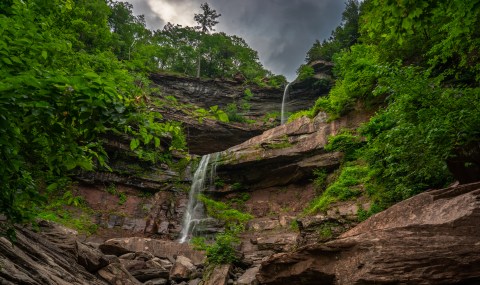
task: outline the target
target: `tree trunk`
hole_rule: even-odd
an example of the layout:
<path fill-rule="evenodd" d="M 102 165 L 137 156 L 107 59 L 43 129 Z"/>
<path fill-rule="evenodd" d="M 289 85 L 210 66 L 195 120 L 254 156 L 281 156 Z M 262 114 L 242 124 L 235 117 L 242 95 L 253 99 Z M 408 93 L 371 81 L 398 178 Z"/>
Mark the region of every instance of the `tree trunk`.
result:
<path fill-rule="evenodd" d="M 201 55 L 198 56 L 197 65 L 197 71 L 196 78 L 200 78 L 201 61 Z"/>

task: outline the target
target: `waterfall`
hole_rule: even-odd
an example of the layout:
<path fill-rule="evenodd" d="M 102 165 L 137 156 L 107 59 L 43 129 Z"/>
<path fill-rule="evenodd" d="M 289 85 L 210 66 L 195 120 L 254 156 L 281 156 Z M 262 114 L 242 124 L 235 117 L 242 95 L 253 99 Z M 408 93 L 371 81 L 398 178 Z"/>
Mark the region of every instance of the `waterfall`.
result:
<path fill-rule="evenodd" d="M 197 196 L 202 193 L 203 190 L 210 185 L 213 185 L 213 181 L 215 178 L 216 164 L 219 158 L 220 153 L 216 153 L 215 159 L 211 166 L 210 177 L 207 175 L 211 154 L 205 155 L 202 157 L 199 165 L 194 174 L 188 200 L 187 211 L 185 212 L 179 242 L 183 243 L 189 239 L 195 232 L 199 224 L 208 219 L 206 215 L 203 203 L 197 200 Z"/>
<path fill-rule="evenodd" d="M 289 92 L 289 88 L 291 83 L 288 83 L 285 88 L 284 91 L 282 100 L 281 111 L 281 124 L 284 124 L 286 120 L 285 115 L 285 107 L 286 101 L 288 98 Z"/>

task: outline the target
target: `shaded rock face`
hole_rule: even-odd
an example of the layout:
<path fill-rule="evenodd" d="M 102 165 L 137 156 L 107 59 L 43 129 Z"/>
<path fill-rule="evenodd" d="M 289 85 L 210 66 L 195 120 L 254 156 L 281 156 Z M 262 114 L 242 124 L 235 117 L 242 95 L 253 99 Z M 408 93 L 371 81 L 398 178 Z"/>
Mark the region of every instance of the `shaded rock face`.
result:
<path fill-rule="evenodd" d="M 325 61 L 319 60 L 313 62 L 309 64 L 314 70 L 314 76 L 305 80 L 301 81 L 297 79 L 291 84 L 290 94 L 291 98 L 288 103 L 288 110 L 292 109 L 293 110 L 297 109 L 296 105 L 303 105 L 305 100 L 315 98 L 314 100 L 319 97 L 327 95 L 333 84 L 333 63 Z"/>
<path fill-rule="evenodd" d="M 322 244 L 306 246 L 294 252 L 275 255 L 263 263 L 257 276 L 261 284 L 410 284 L 480 284 L 480 229 L 477 225 L 480 221 L 480 183 L 476 183 L 423 193 L 397 204 L 383 212 L 376 215 L 332 241 Z"/>
<path fill-rule="evenodd" d="M 456 150 L 454 156 L 447 160 L 447 164 L 450 171 L 458 182 L 462 184 L 475 182 L 480 181 L 480 142 L 474 142 L 467 145 L 462 148 Z"/>
<path fill-rule="evenodd" d="M 128 138 L 111 136 L 107 139 L 105 148 L 109 158 L 109 165 L 113 171 L 80 172 L 75 178 L 80 182 L 76 188 L 76 195 L 82 196 L 89 206 L 95 213 L 92 217 L 92 221 L 100 227 L 96 234 L 88 240 L 99 242 L 115 237 L 124 237 L 133 235 L 169 239 L 176 239 L 181 230 L 181 223 L 188 200 L 187 194 L 184 190 L 189 189 L 189 167 L 174 169 L 164 163 L 155 164 L 138 159 L 130 150 Z M 174 162 L 180 161 L 182 157 L 173 153 Z"/>
<path fill-rule="evenodd" d="M 180 104 L 190 104 L 207 110 L 212 106 L 218 106 L 224 110 L 227 105 L 233 103 L 240 104 L 247 88 L 251 90 L 253 97 L 247 102 L 250 106 L 249 110 L 241 114 L 246 117 L 256 122 L 252 124 L 224 123 L 207 119 L 201 122 L 179 111 L 167 108 L 163 108 L 159 111 L 166 120 L 173 120 L 181 122 L 184 126 L 190 153 L 201 155 L 222 151 L 228 148 L 241 143 L 250 138 L 260 134 L 277 123 L 266 120 L 265 115 L 271 113 L 280 113 L 284 90 L 273 88 L 263 88 L 236 81 L 212 79 L 200 79 L 161 74 L 151 74 L 151 80 L 160 88 L 162 97 L 174 96 Z M 288 104 L 288 111 L 293 112 L 310 108 L 317 98 L 319 94 L 296 93 L 291 95 Z"/>
<path fill-rule="evenodd" d="M 246 85 L 240 82 L 228 80 L 210 79 L 200 79 L 162 74 L 157 73 L 150 76 L 152 80 L 161 90 L 162 96 L 170 95 L 176 97 L 179 102 L 186 104 L 192 104 L 207 109 L 211 106 L 217 105 L 221 108 L 225 108 L 228 104 L 240 101 L 244 96 L 244 92 L 248 87 L 254 95 L 250 101 L 251 107 L 249 111 L 244 115 L 257 121 L 261 119 L 265 114 L 281 110 L 283 90 L 274 88 L 263 88 L 252 85 Z"/>
<path fill-rule="evenodd" d="M 116 194 L 109 193 L 106 186 L 96 184 L 92 185 L 80 184 L 77 188 L 77 194 L 83 196 L 86 202 L 95 212 L 92 218 L 93 222 L 100 226 L 95 234 L 87 239 L 90 241 L 102 242 L 108 239 L 118 237 L 143 236 L 173 240 L 177 239 L 181 229 L 182 220 L 188 201 L 187 193 L 178 191 L 160 191 L 154 194 L 146 193 L 136 188 L 122 185 L 116 185 L 114 190 L 126 197 L 124 202 L 121 202 L 119 196 Z"/>
<path fill-rule="evenodd" d="M 369 112 L 361 112 L 353 111 L 344 117 L 332 122 L 327 122 L 325 113 L 320 113 L 313 120 L 305 117 L 269 130 L 258 136 L 222 152 L 217 171 L 218 176 L 228 181 L 237 182 L 256 188 L 262 188 L 293 183 L 310 178 L 314 169 L 323 168 L 329 170 L 337 168 L 342 158 L 342 154 L 338 152 L 328 153 L 324 149 L 330 135 L 334 135 L 344 128 L 354 128 L 367 121 L 370 116 Z"/>
<path fill-rule="evenodd" d="M 241 143 L 254 136 L 261 134 L 266 128 L 263 124 L 252 124 L 230 123 L 226 123 L 215 120 L 204 118 L 201 123 L 198 119 L 188 116 L 181 111 L 167 108 L 163 108 L 160 111 L 164 119 L 171 121 L 177 121 L 182 123 L 184 129 L 190 154 L 202 155 L 222 151 L 230 147 Z"/>

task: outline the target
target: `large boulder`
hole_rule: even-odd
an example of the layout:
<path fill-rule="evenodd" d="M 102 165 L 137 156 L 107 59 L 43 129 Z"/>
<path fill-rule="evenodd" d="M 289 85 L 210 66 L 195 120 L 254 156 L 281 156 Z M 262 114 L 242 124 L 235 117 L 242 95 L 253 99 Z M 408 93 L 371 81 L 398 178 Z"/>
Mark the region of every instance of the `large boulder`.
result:
<path fill-rule="evenodd" d="M 229 278 L 229 273 L 232 267 L 230 264 L 224 264 L 222 265 L 217 265 L 213 270 L 213 271 L 206 282 L 205 281 L 205 285 L 227 285 L 227 282 Z"/>
<path fill-rule="evenodd" d="M 263 263 L 257 276 L 261 284 L 420 284 L 480 284 L 480 227 L 476 226 L 480 223 L 480 183 L 476 183 L 439 190 L 425 192 L 395 205 L 385 211 L 374 216 L 330 242 L 303 247 L 292 253 L 276 254 Z"/>
<path fill-rule="evenodd" d="M 189 258 L 188 258 L 184 256 L 178 256 L 173 266 L 170 270 L 170 278 L 177 281 L 188 280 L 192 275 L 196 269 L 196 267 Z"/>
<path fill-rule="evenodd" d="M 122 264 L 118 263 L 112 263 L 98 271 L 98 275 L 104 279 L 111 285 L 138 285 L 143 284 L 132 276 L 129 271 L 126 270 Z"/>
<path fill-rule="evenodd" d="M 189 244 L 184 243 L 182 244 L 174 241 L 151 239 L 152 238 L 131 237 L 129 238 L 116 238 L 108 240 L 99 247 L 106 254 L 121 255 L 130 252 L 148 252 L 159 258 L 174 260 L 176 256 L 184 256 L 192 260 L 194 264 L 200 264 L 204 262 L 205 256 L 203 252 L 194 250 Z"/>

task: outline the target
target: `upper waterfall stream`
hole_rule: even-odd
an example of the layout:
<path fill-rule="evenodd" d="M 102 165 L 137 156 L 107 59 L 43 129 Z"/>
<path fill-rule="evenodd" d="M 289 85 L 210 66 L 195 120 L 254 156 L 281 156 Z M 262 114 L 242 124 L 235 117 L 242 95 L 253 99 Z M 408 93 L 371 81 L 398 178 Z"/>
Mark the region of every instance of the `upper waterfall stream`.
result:
<path fill-rule="evenodd" d="M 289 88 L 291 84 L 292 83 L 288 83 L 285 88 L 284 91 L 282 99 L 281 110 L 281 124 L 283 125 L 286 121 L 287 118 L 286 117 L 285 104 L 286 106 L 289 95 Z"/>

